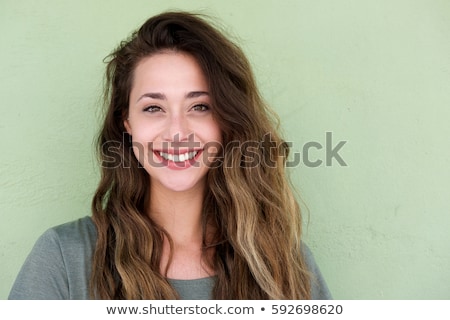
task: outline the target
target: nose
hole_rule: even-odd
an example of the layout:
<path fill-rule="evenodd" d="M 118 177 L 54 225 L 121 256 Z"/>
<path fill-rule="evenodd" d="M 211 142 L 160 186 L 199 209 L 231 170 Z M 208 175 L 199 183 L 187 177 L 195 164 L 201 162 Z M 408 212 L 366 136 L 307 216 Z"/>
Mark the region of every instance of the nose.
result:
<path fill-rule="evenodd" d="M 167 122 L 163 137 L 164 140 L 169 141 L 183 141 L 187 140 L 190 133 L 188 120 L 186 116 L 182 114 L 172 114 L 169 118 Z"/>

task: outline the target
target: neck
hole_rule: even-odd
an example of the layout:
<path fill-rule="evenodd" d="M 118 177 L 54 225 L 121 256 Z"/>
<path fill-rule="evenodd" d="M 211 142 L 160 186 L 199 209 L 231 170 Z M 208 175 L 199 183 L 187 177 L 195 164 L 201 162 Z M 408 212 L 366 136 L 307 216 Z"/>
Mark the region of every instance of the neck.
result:
<path fill-rule="evenodd" d="M 180 192 L 167 189 L 160 185 L 154 185 L 151 186 L 150 205 L 150 209 L 149 213 L 152 219 L 167 231 L 175 245 L 185 245 L 195 243 L 201 244 L 202 240 L 202 225 L 201 220 L 204 192 L 204 186 L 202 185 L 189 190 Z"/>
<path fill-rule="evenodd" d="M 173 245 L 172 247 L 165 236 L 162 248 L 162 255 L 160 263 L 161 273 L 169 278 L 176 279 L 196 279 L 211 276 L 214 272 L 210 262 L 214 251 L 210 249 L 205 253 L 203 246 L 202 213 L 205 184 L 201 184 L 187 191 L 177 192 L 165 188 L 161 185 L 153 184 L 151 188 L 149 213 L 151 218 L 169 234 Z"/>

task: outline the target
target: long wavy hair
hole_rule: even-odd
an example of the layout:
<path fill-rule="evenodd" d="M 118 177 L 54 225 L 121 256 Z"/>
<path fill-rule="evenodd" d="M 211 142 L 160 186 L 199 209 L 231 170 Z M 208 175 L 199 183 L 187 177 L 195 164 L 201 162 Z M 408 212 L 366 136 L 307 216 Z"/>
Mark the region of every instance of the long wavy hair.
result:
<path fill-rule="evenodd" d="M 134 71 L 141 59 L 163 51 L 172 50 L 192 55 L 202 68 L 209 85 L 213 114 L 221 129 L 223 141 L 220 165 L 213 166 L 207 173 L 207 184 L 202 211 L 204 251 L 214 248 L 213 258 L 208 260 L 216 276 L 212 299 L 310 299 L 310 278 L 301 249 L 301 215 L 299 206 L 285 171 L 285 163 L 290 149 L 278 133 L 278 119 L 261 98 L 249 63 L 241 49 L 231 41 L 207 18 L 201 15 L 183 12 L 166 12 L 150 18 L 108 57 L 105 86 L 105 107 L 104 121 L 97 142 L 101 168 L 101 179 L 92 202 L 93 220 L 97 229 L 98 237 L 94 253 L 90 286 L 91 297 L 95 299 L 178 299 L 178 295 L 160 268 L 163 239 L 170 236 L 146 214 L 150 199 L 150 177 L 137 160 L 131 150 L 131 141 L 123 125 L 127 116 Z M 206 226 L 213 226 L 207 230 L 214 230 L 212 237 L 206 236 Z"/>

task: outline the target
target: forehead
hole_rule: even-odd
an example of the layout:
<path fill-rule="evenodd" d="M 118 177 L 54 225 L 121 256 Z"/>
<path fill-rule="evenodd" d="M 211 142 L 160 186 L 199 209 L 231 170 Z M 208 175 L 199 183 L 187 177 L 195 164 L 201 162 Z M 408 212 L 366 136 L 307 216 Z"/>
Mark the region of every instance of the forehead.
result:
<path fill-rule="evenodd" d="M 148 56 L 142 59 L 135 68 L 133 80 L 133 89 L 150 89 L 157 90 L 175 86 L 181 89 L 199 89 L 206 90 L 208 86 L 205 76 L 198 62 L 192 55 L 183 52 L 167 51 Z"/>

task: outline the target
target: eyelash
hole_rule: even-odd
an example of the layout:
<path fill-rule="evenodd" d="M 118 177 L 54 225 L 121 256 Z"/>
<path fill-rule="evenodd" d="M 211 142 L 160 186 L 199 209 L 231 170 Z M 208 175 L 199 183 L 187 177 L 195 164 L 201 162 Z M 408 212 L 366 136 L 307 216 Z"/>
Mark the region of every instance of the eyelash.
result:
<path fill-rule="evenodd" d="M 200 110 L 196 110 L 199 111 L 204 112 L 209 110 L 209 106 L 208 106 L 204 104 L 198 104 L 196 105 L 195 105 L 191 108 L 195 111 L 196 108 L 200 107 L 202 109 Z"/>
<path fill-rule="evenodd" d="M 153 113 L 163 110 L 161 108 L 157 106 L 152 105 L 150 106 L 149 106 L 143 109 L 145 110 L 142 111 Z M 154 109 L 158 109 L 159 110 L 154 110 Z"/>
<path fill-rule="evenodd" d="M 204 112 L 209 110 L 209 106 L 205 105 L 206 104 L 196 104 L 190 109 L 196 111 Z M 142 111 L 147 112 L 153 113 L 157 112 L 162 111 L 162 107 L 152 105 L 147 107 Z M 201 108 L 201 110 L 198 110 L 198 108 Z"/>

